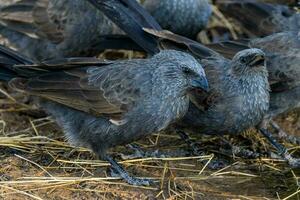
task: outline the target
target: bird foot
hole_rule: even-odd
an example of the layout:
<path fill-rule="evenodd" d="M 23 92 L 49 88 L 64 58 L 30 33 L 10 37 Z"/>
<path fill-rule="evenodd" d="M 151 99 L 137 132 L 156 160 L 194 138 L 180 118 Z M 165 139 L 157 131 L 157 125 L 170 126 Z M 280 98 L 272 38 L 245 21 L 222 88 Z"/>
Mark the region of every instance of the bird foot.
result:
<path fill-rule="evenodd" d="M 178 130 L 176 130 L 176 132 L 185 143 L 187 143 L 191 150 L 191 154 L 197 156 L 201 156 L 206 154 L 200 149 L 200 148 L 197 143 L 192 140 L 185 132 Z"/>
<path fill-rule="evenodd" d="M 283 155 L 282 155 L 284 159 L 288 162 L 289 166 L 291 166 L 293 168 L 300 168 L 300 159 L 293 158 L 286 150 L 285 154 L 284 152 Z"/>
<path fill-rule="evenodd" d="M 250 150 L 242 148 L 243 147 L 237 147 L 239 146 L 232 145 L 232 154 L 245 159 L 254 159 L 260 157 L 262 156 L 260 154 Z"/>
<path fill-rule="evenodd" d="M 178 130 L 177 129 L 177 134 L 188 144 L 191 150 L 191 155 L 198 156 L 202 156 L 206 155 L 204 151 L 199 147 L 198 143 L 194 142 L 185 132 Z M 208 165 L 207 166 L 209 169 L 214 170 L 223 168 L 227 166 L 228 165 L 224 160 L 212 159 Z M 203 162 L 204 166 L 206 163 L 207 162 Z"/>
<path fill-rule="evenodd" d="M 112 168 L 110 168 L 110 173 L 111 177 L 119 177 L 121 178 L 126 182 L 131 185 L 140 186 L 149 186 L 154 183 L 153 182 L 153 181 L 149 179 L 145 179 L 133 177 L 128 174 L 127 172 L 123 172 L 119 173 L 116 169 Z"/>
<path fill-rule="evenodd" d="M 199 147 L 197 144 L 198 143 L 193 143 L 193 145 L 190 145 L 190 148 L 189 153 L 194 156 L 202 156 L 206 155 L 204 151 L 200 148 Z"/>
<path fill-rule="evenodd" d="M 273 128 L 278 132 L 278 136 L 279 138 L 287 141 L 288 142 L 292 144 L 300 145 L 300 138 L 296 136 L 289 134 L 282 129 L 275 121 L 271 120 L 270 123 Z"/>
<path fill-rule="evenodd" d="M 112 158 L 108 156 L 107 155 L 106 159 L 111 165 L 111 175 L 114 177 L 120 177 L 124 180 L 129 184 L 137 186 L 148 186 L 152 184 L 152 181 L 147 179 L 136 178 L 129 175 L 127 171 L 119 164 Z"/>
<path fill-rule="evenodd" d="M 228 166 L 228 162 L 227 162 L 224 160 L 213 159 L 208 165 L 207 167 L 212 170 L 216 170 L 224 168 L 227 166 Z"/>
<path fill-rule="evenodd" d="M 265 129 L 260 129 L 260 133 L 262 133 L 271 144 L 277 149 L 278 155 L 280 155 L 283 159 L 287 161 L 290 166 L 294 168 L 299 168 L 300 166 L 300 160 L 298 159 L 293 158 L 287 150 L 283 145 L 279 144 L 269 131 Z"/>

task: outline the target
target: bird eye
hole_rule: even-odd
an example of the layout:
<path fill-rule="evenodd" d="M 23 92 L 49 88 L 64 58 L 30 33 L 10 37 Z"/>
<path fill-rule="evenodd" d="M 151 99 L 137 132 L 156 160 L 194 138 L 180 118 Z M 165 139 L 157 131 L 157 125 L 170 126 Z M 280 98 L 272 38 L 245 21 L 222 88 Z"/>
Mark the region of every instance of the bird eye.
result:
<path fill-rule="evenodd" d="M 241 57 L 240 61 L 243 63 L 246 63 L 247 61 L 248 60 L 244 57 Z"/>
<path fill-rule="evenodd" d="M 193 72 L 190 68 L 186 67 L 183 67 L 183 72 L 186 74 L 192 74 Z"/>

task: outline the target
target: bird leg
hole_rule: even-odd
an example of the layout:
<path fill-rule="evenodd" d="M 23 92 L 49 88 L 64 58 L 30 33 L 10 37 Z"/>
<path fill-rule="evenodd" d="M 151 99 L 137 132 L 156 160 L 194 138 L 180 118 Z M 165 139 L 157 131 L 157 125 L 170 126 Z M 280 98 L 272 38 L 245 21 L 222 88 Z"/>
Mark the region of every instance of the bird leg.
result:
<path fill-rule="evenodd" d="M 244 148 L 242 147 L 231 144 L 231 143 L 223 138 L 221 138 L 221 139 L 224 143 L 230 147 L 230 151 L 229 153 L 235 156 L 236 156 L 246 159 L 250 159 L 257 158 L 261 156 L 260 153 L 255 152 Z"/>
<path fill-rule="evenodd" d="M 198 147 L 197 143 L 193 142 L 193 141 L 185 132 L 180 130 L 176 130 L 176 132 L 181 138 L 183 140 L 189 145 L 192 150 L 192 154 L 198 156 L 202 156 L 206 154 Z M 210 161 L 210 163 L 206 166 L 210 169 L 217 169 L 224 168 L 227 164 L 222 160 L 220 160 L 214 159 Z M 202 163 L 205 164 L 207 163 Z"/>
<path fill-rule="evenodd" d="M 176 130 L 176 132 L 184 142 L 188 144 L 188 145 L 192 150 L 192 154 L 194 155 L 201 156 L 206 154 L 198 147 L 197 143 L 194 142 L 185 132 L 180 130 Z"/>
<path fill-rule="evenodd" d="M 259 130 L 262 135 L 275 147 L 278 153 L 283 159 L 287 161 L 289 165 L 296 168 L 296 167 L 300 167 L 300 160 L 298 159 L 293 158 L 289 153 L 285 147 L 277 142 L 276 140 L 268 130 L 263 128 L 260 128 Z"/>
<path fill-rule="evenodd" d="M 299 145 L 300 143 L 300 138 L 286 133 L 275 121 L 271 120 L 270 119 L 270 124 L 278 133 L 279 138 L 284 139 L 289 142 L 293 144 L 295 144 Z"/>
<path fill-rule="evenodd" d="M 132 185 L 140 186 L 145 185 L 145 186 L 149 186 L 152 182 L 151 180 L 137 178 L 130 176 L 126 170 L 112 158 L 110 156 L 106 156 L 106 160 L 111 164 L 112 176 L 118 176 L 120 177 L 128 183 Z"/>

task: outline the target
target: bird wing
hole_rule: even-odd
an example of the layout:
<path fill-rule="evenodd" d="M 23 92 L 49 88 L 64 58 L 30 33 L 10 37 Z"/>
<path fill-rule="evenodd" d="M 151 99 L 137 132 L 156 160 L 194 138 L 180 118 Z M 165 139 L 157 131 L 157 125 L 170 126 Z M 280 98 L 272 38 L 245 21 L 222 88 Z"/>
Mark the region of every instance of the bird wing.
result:
<path fill-rule="evenodd" d="M 250 40 L 246 39 L 241 39 L 239 40 L 228 41 L 220 42 L 216 43 L 208 44 L 206 46 L 221 54 L 223 56 L 229 59 L 232 59 L 237 52 L 250 48 Z"/>
<path fill-rule="evenodd" d="M 294 11 L 283 5 L 266 3 L 249 0 L 244 1 L 236 0 L 231 0 L 227 1 L 218 1 L 217 4 L 218 7 L 222 12 L 225 16 L 230 17 L 239 22 L 242 26 L 248 32 L 257 36 L 264 36 L 269 35 L 275 32 L 284 31 L 281 26 L 280 22 L 286 22 L 286 19 L 294 14 Z"/>
<path fill-rule="evenodd" d="M 197 42 L 182 36 L 176 34 L 166 30 L 161 30 L 163 31 L 146 28 L 142 29 L 149 34 L 150 34 L 159 38 L 159 44 L 162 49 L 175 49 L 181 51 L 186 51 L 190 53 L 195 57 L 199 59 L 210 57 L 220 56 L 218 53 L 207 47 Z"/>
<path fill-rule="evenodd" d="M 147 76 L 147 72 L 144 68 L 139 66 L 138 62 L 132 62 L 122 61 L 114 63 L 100 62 L 99 60 L 98 66 L 88 67 L 76 67 L 76 63 L 73 68 L 69 66 L 63 70 L 58 70 L 60 63 L 56 64 L 56 71 L 53 62 L 49 69 L 46 65 L 38 66 L 36 65 L 31 69 L 38 70 L 39 75 L 32 76 L 31 78 L 17 78 L 12 80 L 10 84 L 13 88 L 63 104 L 72 108 L 96 115 L 103 115 L 113 119 L 120 120 L 123 114 L 130 109 L 141 95 L 141 91 L 143 86 L 143 77 Z M 135 67 L 138 70 L 130 70 Z M 21 68 L 25 68 L 23 65 Z"/>
<path fill-rule="evenodd" d="M 67 15 L 68 11 L 66 9 L 70 8 L 68 1 L 61 1 L 41 0 L 22 0 L 18 2 L 1 8 L 0 16 L 0 20 L 5 24 L 11 29 L 21 32 L 33 37 L 46 39 L 56 44 L 62 42 L 64 38 L 63 30 L 65 26 L 64 23 L 68 22 Z"/>
<path fill-rule="evenodd" d="M 267 57 L 267 67 L 269 74 L 269 81 L 271 88 L 273 92 L 277 91 L 281 91 L 287 89 L 292 86 L 295 81 L 299 80 L 300 72 L 298 63 L 300 62 L 299 54 L 300 44 L 300 40 L 297 32 L 289 31 L 291 32 L 284 32 L 271 35 L 260 39 L 256 39 L 251 41 L 251 46 L 262 49 L 266 53 Z"/>
<path fill-rule="evenodd" d="M 147 12 L 145 10 L 136 0 L 103 0 L 99 1 L 95 0 L 87 0 L 91 3 L 96 7 L 111 20 L 139 45 L 150 54 L 154 54 L 159 52 L 156 41 L 154 38 L 149 35 L 144 33 L 142 29 L 143 27 L 156 29 L 161 31 L 161 28 L 154 18 Z"/>

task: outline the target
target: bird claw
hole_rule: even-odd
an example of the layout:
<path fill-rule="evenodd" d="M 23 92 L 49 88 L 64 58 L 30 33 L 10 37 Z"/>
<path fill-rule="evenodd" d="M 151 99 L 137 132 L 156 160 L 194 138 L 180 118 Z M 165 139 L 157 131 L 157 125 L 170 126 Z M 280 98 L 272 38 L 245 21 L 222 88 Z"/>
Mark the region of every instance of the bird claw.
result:
<path fill-rule="evenodd" d="M 229 165 L 228 164 L 226 161 L 222 160 L 219 160 L 215 159 L 213 160 L 209 163 L 207 167 L 212 170 L 216 170 L 224 168 Z"/>
<path fill-rule="evenodd" d="M 196 143 L 191 144 L 193 145 L 189 145 L 190 147 L 189 153 L 194 156 L 204 156 L 205 154 L 205 153 L 201 148 L 200 149 Z"/>
<path fill-rule="evenodd" d="M 131 185 L 140 186 L 149 186 L 154 183 L 153 182 L 152 180 L 143 178 L 144 179 L 140 178 L 136 178 L 132 177 L 130 179 L 124 180 Z"/>
<path fill-rule="evenodd" d="M 298 159 L 293 158 L 291 155 L 283 145 L 279 144 L 269 131 L 266 129 L 260 129 L 260 133 L 262 133 L 269 141 L 277 150 L 278 155 L 280 155 L 283 159 L 287 161 L 290 166 L 294 168 L 299 168 L 300 166 L 300 160 Z"/>
<path fill-rule="evenodd" d="M 198 144 L 196 142 L 192 141 L 192 140 L 185 132 L 180 130 L 176 130 L 176 132 L 185 143 L 187 143 L 191 150 L 191 154 L 197 156 L 201 156 L 206 154 L 200 149 Z"/>
<path fill-rule="evenodd" d="M 293 168 L 300 168 L 300 159 L 293 158 L 288 152 L 286 152 L 282 155 L 284 159 L 288 162 L 289 166 L 291 166 Z"/>
<path fill-rule="evenodd" d="M 279 138 L 285 140 L 290 143 L 292 144 L 299 145 L 300 143 L 300 138 L 296 136 L 289 134 L 282 129 L 275 121 L 271 120 L 270 123 L 273 128 L 277 131 L 278 137 Z"/>
<path fill-rule="evenodd" d="M 286 133 L 285 132 L 286 136 L 281 138 L 285 139 L 288 143 L 289 141 L 291 144 L 298 145 L 300 144 L 300 138 L 296 136 L 290 135 L 289 135 Z"/>
<path fill-rule="evenodd" d="M 131 176 L 126 172 L 121 172 L 121 173 L 114 169 L 115 168 L 110 168 L 110 173 L 111 177 L 117 177 L 121 178 L 129 184 L 131 185 L 140 186 L 149 186 L 154 183 L 153 182 L 153 181 L 149 179 L 136 178 Z"/>
<path fill-rule="evenodd" d="M 152 183 L 151 182 L 150 180 L 137 178 L 130 176 L 126 170 L 112 158 L 108 156 L 106 156 L 106 160 L 111 164 L 110 173 L 112 177 L 119 177 L 126 181 L 129 184 L 139 186 L 148 186 Z"/>
<path fill-rule="evenodd" d="M 260 154 L 250 150 L 241 148 L 242 147 L 234 146 L 232 144 L 232 154 L 245 159 L 255 159 L 261 157 L 261 155 Z"/>

